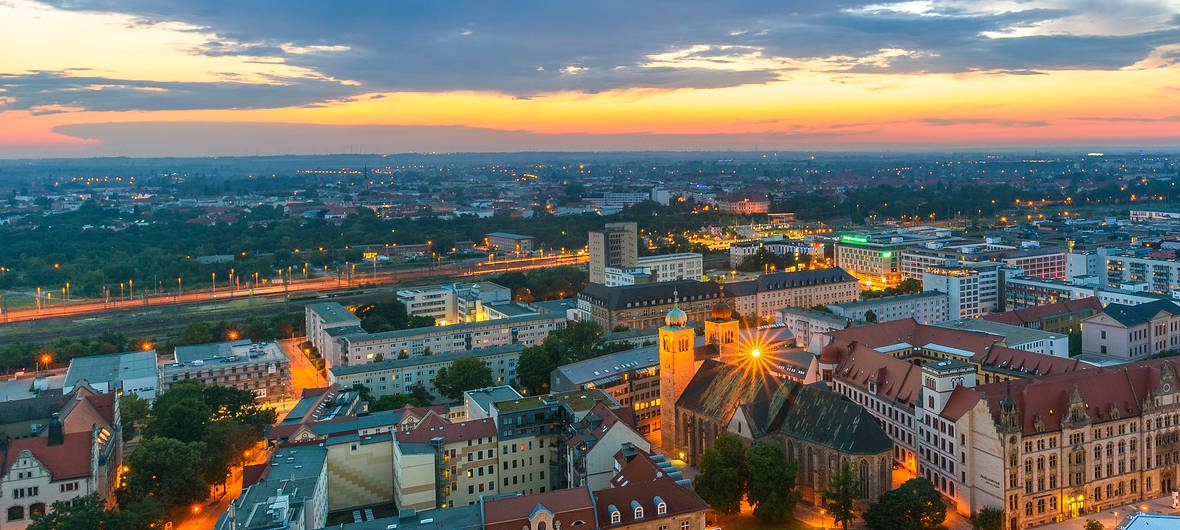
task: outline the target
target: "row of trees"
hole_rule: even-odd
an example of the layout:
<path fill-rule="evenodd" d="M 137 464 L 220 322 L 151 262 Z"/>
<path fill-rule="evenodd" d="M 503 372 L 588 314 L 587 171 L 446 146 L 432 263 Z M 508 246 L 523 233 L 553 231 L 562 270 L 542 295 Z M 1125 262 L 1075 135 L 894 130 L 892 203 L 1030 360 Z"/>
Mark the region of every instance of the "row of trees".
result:
<path fill-rule="evenodd" d="M 769 270 L 781 271 L 797 265 L 806 266 L 811 262 L 811 255 L 805 253 L 797 254 L 789 252 L 780 256 L 764 248 L 759 248 L 756 253 L 745 257 L 735 269 L 745 272 L 763 272 Z"/>
<path fill-rule="evenodd" d="M 231 467 L 241 464 L 255 445 L 262 440 L 265 428 L 275 421 L 275 410 L 257 405 L 251 392 L 228 387 L 204 386 L 194 379 L 177 383 L 160 395 L 149 409 L 145 401 L 133 395 L 123 397 L 119 403 L 125 427 L 142 433 L 142 441 L 125 462 L 126 470 L 116 491 L 117 509 L 108 511 L 102 509 L 101 503 L 86 499 L 79 503 L 55 503 L 49 513 L 34 520 L 32 529 L 85 528 L 139 529 L 157 527 L 163 522 L 183 513 L 209 496 L 211 484 L 223 486 Z M 89 522 L 90 526 L 70 526 L 74 521 Z"/>
<path fill-rule="evenodd" d="M 883 289 L 865 290 L 861 292 L 861 298 L 865 300 L 883 297 L 918 293 L 922 292 L 922 285 L 919 280 L 912 278 L 903 279 L 896 287 L 887 287 Z"/>
<path fill-rule="evenodd" d="M 720 435 L 713 446 L 702 457 L 700 472 L 693 482 L 694 490 L 720 514 L 738 514 L 743 498 L 754 507 L 753 514 L 763 522 L 776 523 L 790 519 L 800 495 L 795 486 L 796 464 L 787 457 L 780 442 L 770 439 L 758 440 L 747 449 L 741 439 L 733 433 L 726 432 Z M 906 481 L 900 488 L 887 491 L 861 515 L 870 529 L 893 530 L 930 530 L 940 527 L 946 516 L 946 506 L 932 483 L 923 477 Z M 845 459 L 822 492 L 822 506 L 838 525 L 846 529 L 856 517 L 855 500 L 859 495 L 859 487 L 850 463 Z M 987 507 L 972 519 L 978 529 L 999 530 L 1003 522 L 1002 510 Z"/>
<path fill-rule="evenodd" d="M 571 266 L 564 266 L 544 269 L 538 269 L 526 272 L 512 272 L 500 274 L 491 278 L 492 282 L 511 288 L 514 300 L 528 303 L 536 301 L 554 300 L 571 297 L 584 288 L 588 280 L 588 273 L 580 268 Z"/>

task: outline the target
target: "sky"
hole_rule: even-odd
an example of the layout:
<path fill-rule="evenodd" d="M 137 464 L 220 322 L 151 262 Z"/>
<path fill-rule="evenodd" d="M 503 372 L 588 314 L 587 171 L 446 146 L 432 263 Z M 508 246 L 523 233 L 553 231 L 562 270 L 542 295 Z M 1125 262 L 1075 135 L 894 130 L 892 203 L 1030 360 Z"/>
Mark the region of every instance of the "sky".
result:
<path fill-rule="evenodd" d="M 742 1 L 644 0 L 546 1 L 256 0 L 0 0 L 0 157 L 150 156 L 578 150 L 927 150 L 977 148 L 1180 148 L 1180 0 L 916 0 L 888 2 L 790 0 Z"/>

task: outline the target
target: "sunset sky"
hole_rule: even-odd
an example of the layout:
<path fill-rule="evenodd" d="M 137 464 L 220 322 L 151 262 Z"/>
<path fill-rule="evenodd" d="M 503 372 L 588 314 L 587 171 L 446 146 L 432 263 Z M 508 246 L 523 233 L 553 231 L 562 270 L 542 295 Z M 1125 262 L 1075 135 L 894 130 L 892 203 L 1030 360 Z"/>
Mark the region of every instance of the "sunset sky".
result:
<path fill-rule="evenodd" d="M 974 148 L 1180 148 L 1180 0 L 1120 2 L 1051 0 L 858 2 L 777 0 L 760 2 L 626 1 L 526 1 L 122 0 L 0 0 L 0 157 L 127 155 L 137 156 L 565 150 L 710 149 L 852 150 Z"/>

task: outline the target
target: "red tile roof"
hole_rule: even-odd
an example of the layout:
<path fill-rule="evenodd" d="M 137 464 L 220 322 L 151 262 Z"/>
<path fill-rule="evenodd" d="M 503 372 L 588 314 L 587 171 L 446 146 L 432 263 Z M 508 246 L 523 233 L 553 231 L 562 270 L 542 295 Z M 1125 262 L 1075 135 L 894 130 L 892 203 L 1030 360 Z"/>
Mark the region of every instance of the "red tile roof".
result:
<path fill-rule="evenodd" d="M 12 439 L 5 454 L 4 472 L 11 469 L 21 451 L 28 450 L 45 467 L 51 472 L 54 481 L 90 476 L 91 470 L 92 432 L 64 433 L 62 445 L 48 446 L 48 438 L 44 436 Z"/>
<path fill-rule="evenodd" d="M 595 521 L 594 500 L 586 487 L 553 490 L 549 492 L 498 499 L 485 500 L 482 507 L 485 530 L 518 530 L 527 524 L 530 515 L 542 509 L 546 510 L 553 514 L 555 522 L 560 522 L 562 528 L 597 528 Z M 580 521 L 582 525 L 573 524 Z"/>
<path fill-rule="evenodd" d="M 1094 367 L 1094 365 L 1074 359 L 1059 357 L 1021 350 L 999 345 L 995 345 L 990 348 L 982 358 L 972 358 L 986 367 L 1037 376 L 1044 376 L 1065 373 Z"/>
<path fill-rule="evenodd" d="M 645 453 L 641 451 L 622 466 L 621 470 L 611 481 L 612 487 L 593 492 L 600 528 L 612 528 L 670 516 L 679 516 L 688 513 L 708 510 L 709 506 L 690 487 L 677 484 L 675 479 L 669 476 Z M 611 513 L 614 509 L 620 513 L 620 522 L 611 524 Z M 643 507 L 643 519 L 635 519 L 634 506 Z M 660 500 L 666 505 L 666 515 L 658 514 L 657 506 Z"/>
<path fill-rule="evenodd" d="M 940 415 L 952 421 L 956 421 L 973 408 L 984 397 L 978 392 L 968 387 L 960 386 L 953 390 L 942 410 Z"/>
<path fill-rule="evenodd" d="M 1014 310 L 1000 313 L 994 313 L 983 316 L 984 320 L 1026 327 L 1030 324 L 1052 317 L 1074 313 L 1085 312 L 1092 314 L 1102 311 L 1102 304 L 1096 296 L 1073 300 L 1065 300 L 1055 303 Z"/>
<path fill-rule="evenodd" d="M 429 443 L 433 438 L 442 437 L 444 443 L 451 443 L 471 439 L 496 437 L 497 429 L 495 422 L 488 418 L 470 421 L 452 423 L 431 411 L 412 431 L 397 431 L 396 438 L 399 442 L 414 443 Z"/>

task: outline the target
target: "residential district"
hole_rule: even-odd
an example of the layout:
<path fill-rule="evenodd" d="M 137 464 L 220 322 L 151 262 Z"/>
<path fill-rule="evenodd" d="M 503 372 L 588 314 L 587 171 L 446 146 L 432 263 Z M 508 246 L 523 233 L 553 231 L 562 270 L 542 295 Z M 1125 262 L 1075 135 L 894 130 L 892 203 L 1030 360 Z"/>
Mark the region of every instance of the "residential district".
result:
<path fill-rule="evenodd" d="M 395 298 L 408 314 L 435 325 L 368 332 L 356 307 L 319 292 L 302 299 L 305 338 L 263 341 L 237 338 L 200 344 L 73 357 L 66 366 L 18 372 L 0 382 L 0 529 L 22 529 L 88 495 L 113 508 L 144 442 L 124 424 L 126 398 L 133 395 L 156 405 L 189 381 L 244 390 L 278 413 L 255 450 L 185 513 L 169 515 L 168 525 L 225 530 L 304 529 L 723 529 L 772 503 L 753 486 L 768 471 L 752 463 L 757 448 L 776 447 L 791 480 L 775 488 L 792 500 L 785 523 L 881 528 L 891 501 L 926 487 L 944 508 L 930 524 L 956 528 L 1081 528 L 1088 523 L 1130 529 L 1179 528 L 1180 445 L 1180 213 L 1134 206 L 1127 217 L 1052 215 L 970 232 L 942 223 L 861 224 L 845 230 L 768 211 L 770 200 L 756 196 L 701 198 L 729 211 L 766 213 L 765 222 L 691 235 L 728 259 L 707 261 L 701 252 L 649 253 L 656 245 L 635 221 L 605 222 L 585 235 L 586 286 L 550 300 L 523 299 L 509 287 L 478 277 L 397 286 Z M 525 358 L 550 350 L 551 338 L 592 322 L 598 349 L 586 356 L 561 353 L 536 383 Z M 735 446 L 752 460 L 739 481 L 751 485 L 729 505 L 716 477 Z M 488 232 L 480 245 L 524 257 L 544 252 L 530 234 Z M 471 369 L 488 374 L 477 387 L 456 386 L 454 371 Z M 684 195 L 654 189 L 646 197 L 674 203 Z M 373 406 L 385 397 L 418 397 L 389 408 Z"/>

